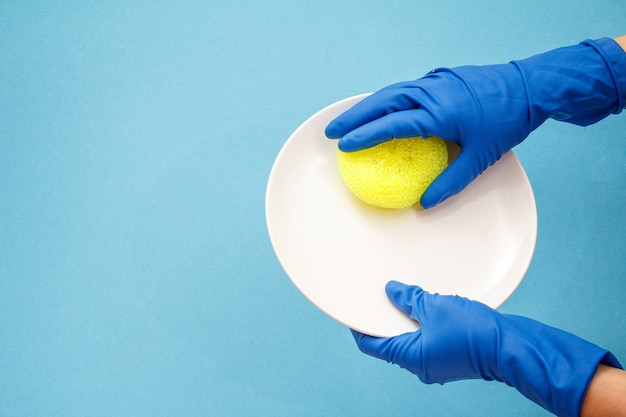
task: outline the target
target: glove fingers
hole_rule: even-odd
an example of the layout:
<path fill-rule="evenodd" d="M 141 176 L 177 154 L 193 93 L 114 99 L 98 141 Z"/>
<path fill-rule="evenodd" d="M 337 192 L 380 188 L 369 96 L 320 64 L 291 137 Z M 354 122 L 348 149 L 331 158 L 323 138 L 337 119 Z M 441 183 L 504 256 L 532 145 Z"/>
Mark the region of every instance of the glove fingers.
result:
<path fill-rule="evenodd" d="M 388 340 L 387 338 L 379 338 L 370 336 L 359 332 L 355 330 L 351 329 L 351 332 L 360 351 L 366 354 L 380 359 L 387 360 L 383 353 L 385 350 L 384 346 Z"/>
<path fill-rule="evenodd" d="M 393 112 L 405 110 L 416 107 L 413 100 L 402 99 L 401 95 L 399 96 L 396 90 L 391 88 L 387 88 L 379 91 L 365 98 L 359 102 L 330 122 L 325 131 L 326 136 L 333 139 L 340 138 L 356 128 Z"/>
<path fill-rule="evenodd" d="M 387 338 L 381 338 L 369 336 L 354 330 L 350 330 L 360 351 L 370 356 L 390 362 L 406 368 L 403 358 L 407 357 L 407 349 L 415 350 L 421 348 L 421 329 L 411 333 L 406 333 L 398 336 Z"/>
<path fill-rule="evenodd" d="M 481 167 L 476 164 L 476 155 L 468 151 L 464 152 L 462 150 L 458 157 L 431 183 L 422 196 L 420 202 L 421 206 L 426 209 L 433 207 L 438 204 L 459 193 L 477 177 L 482 171 Z"/>
<path fill-rule="evenodd" d="M 434 118 L 430 112 L 424 109 L 412 109 L 410 110 L 400 111 L 388 114 L 361 126 L 358 127 L 344 135 L 340 140 L 338 145 L 341 150 L 345 152 L 350 152 L 365 149 L 395 138 L 406 138 L 418 136 L 427 137 L 435 136 L 454 141 L 456 136 L 453 126 L 450 124 L 443 126 Z"/>

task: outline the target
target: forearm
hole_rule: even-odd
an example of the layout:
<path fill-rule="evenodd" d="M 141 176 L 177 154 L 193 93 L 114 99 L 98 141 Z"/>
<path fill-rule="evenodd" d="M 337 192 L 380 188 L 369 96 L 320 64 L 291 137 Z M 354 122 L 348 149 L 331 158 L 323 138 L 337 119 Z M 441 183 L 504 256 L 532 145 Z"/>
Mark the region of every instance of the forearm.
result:
<path fill-rule="evenodd" d="M 626 371 L 600 364 L 596 373 L 589 387 L 580 412 L 580 417 L 622 417 L 626 416 Z"/>
<path fill-rule="evenodd" d="M 623 48 L 626 53 L 626 35 L 623 35 L 621 36 L 613 39 Z"/>

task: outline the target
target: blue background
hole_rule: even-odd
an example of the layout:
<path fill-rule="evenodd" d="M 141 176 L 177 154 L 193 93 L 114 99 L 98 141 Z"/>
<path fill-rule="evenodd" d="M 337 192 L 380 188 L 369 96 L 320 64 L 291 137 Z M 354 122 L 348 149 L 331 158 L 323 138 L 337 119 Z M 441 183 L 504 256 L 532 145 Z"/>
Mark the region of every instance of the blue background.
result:
<path fill-rule="evenodd" d="M 286 139 L 309 115 L 342 98 L 375 90 L 396 81 L 418 78 L 434 67 L 505 62 L 583 40 L 626 33 L 625 1 L 401 1 L 367 2 L 333 0 L 312 2 L 282 1 L 150 1 L 0 2 L 0 416 L 491 416 L 542 416 L 548 414 L 504 384 L 472 380 L 428 387 L 402 369 L 360 354 L 348 330 L 316 309 L 295 289 L 276 260 L 267 235 L 264 210 L 265 187 L 273 161 Z M 626 363 L 625 277 L 626 229 L 626 116 L 622 114 L 585 129 L 550 120 L 515 150 L 532 182 L 537 201 L 539 228 L 536 254 L 524 282 L 500 310 L 528 316 L 570 331 L 607 348 Z"/>

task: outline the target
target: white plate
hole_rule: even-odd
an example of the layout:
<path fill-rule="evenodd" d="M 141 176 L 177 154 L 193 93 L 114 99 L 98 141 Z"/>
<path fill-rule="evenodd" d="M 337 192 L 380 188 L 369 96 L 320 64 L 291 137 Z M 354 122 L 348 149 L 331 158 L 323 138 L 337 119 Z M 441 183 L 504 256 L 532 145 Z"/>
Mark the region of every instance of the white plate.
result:
<path fill-rule="evenodd" d="M 393 306 L 386 296 L 384 289 L 386 282 L 392 279 L 420 286 L 426 290 L 443 294 L 457 294 L 481 301 L 497 309 L 515 290 L 527 271 L 534 251 L 537 233 L 537 219 L 535 201 L 529 181 L 517 158 L 511 151 L 458 195 L 430 210 L 413 207 L 401 210 L 385 210 L 366 205 L 351 194 L 338 173 L 335 154 L 338 141 L 327 139 L 323 130 L 331 120 L 367 95 L 360 95 L 340 101 L 318 112 L 301 125 L 286 142 L 276 159 L 269 178 L 266 196 L 266 221 L 272 245 L 283 268 L 295 285 L 313 304 L 338 321 L 354 329 L 371 335 L 385 337 L 416 330 L 419 326 Z"/>

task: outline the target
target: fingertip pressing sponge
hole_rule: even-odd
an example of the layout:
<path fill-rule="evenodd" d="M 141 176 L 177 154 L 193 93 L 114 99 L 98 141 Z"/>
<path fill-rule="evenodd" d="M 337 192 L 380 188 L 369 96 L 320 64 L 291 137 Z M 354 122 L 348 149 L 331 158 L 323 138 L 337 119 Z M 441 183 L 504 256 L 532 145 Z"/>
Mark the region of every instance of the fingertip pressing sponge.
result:
<path fill-rule="evenodd" d="M 448 151 L 444 140 L 435 136 L 428 138 L 416 137 L 390 140 L 374 147 L 354 152 L 344 152 L 337 149 L 337 161 L 340 174 L 350 191 L 364 202 L 381 208 L 396 209 L 408 207 L 417 203 L 424 192 L 436 177 L 448 166 Z"/>

